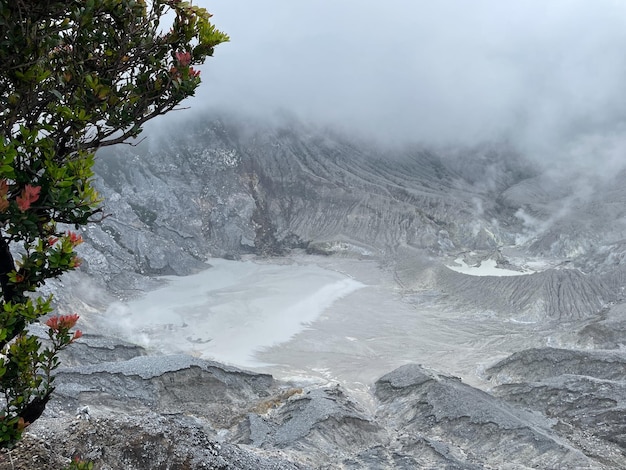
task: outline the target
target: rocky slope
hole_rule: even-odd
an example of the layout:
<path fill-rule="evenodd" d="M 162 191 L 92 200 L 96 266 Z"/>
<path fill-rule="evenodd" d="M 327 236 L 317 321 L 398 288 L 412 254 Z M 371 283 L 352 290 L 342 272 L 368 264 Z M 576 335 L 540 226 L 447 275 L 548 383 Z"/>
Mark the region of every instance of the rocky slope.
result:
<path fill-rule="evenodd" d="M 126 360 L 129 345 L 108 341 L 112 350 L 121 353 L 118 361 L 68 367 L 58 374 L 59 388 L 45 415 L 31 427 L 26 441 L 11 454 L 18 468 L 29 468 L 25 462 L 41 461 L 40 469 L 58 468 L 64 456 L 80 455 L 97 462 L 101 469 L 138 468 L 185 469 L 189 468 L 238 469 L 373 468 L 439 468 L 462 469 L 497 468 L 622 468 L 624 446 L 624 393 L 623 370 L 626 357 L 616 353 L 572 354 L 557 350 L 523 352 L 490 368 L 491 380 L 500 384 L 493 394 L 465 385 L 460 379 L 410 363 L 380 378 L 372 387 L 373 406 L 366 407 L 339 385 L 300 387 L 275 381 L 270 375 L 252 373 L 186 356 L 138 356 Z M 102 347 L 103 338 L 87 337 L 84 346 Z M 10 468 L 6 459 L 0 467 Z"/>
<path fill-rule="evenodd" d="M 78 453 L 96 461 L 101 468 L 355 468 L 624 468 L 626 456 L 624 317 L 626 173 L 600 181 L 549 173 L 502 145 L 486 145 L 470 149 L 383 148 L 291 122 L 273 126 L 223 117 L 195 119 L 135 147 L 124 147 L 101 153 L 98 165 L 98 185 L 105 200 L 106 219 L 85 229 L 84 269 L 51 286 L 61 304 L 69 304 L 88 316 L 111 302 L 158 286 L 160 274 L 186 275 L 205 268 L 206 257 L 273 256 L 296 248 L 324 256 L 374 260 L 391 273 L 408 303 L 413 295 L 430 296 L 443 308 L 491 313 L 494 321 L 532 322 L 544 334 L 559 330 L 560 347 L 522 350 L 485 370 L 479 389 L 448 373 L 408 363 L 373 382 L 365 400 L 339 384 L 317 385 L 281 382 L 268 375 L 249 372 L 186 356 L 151 356 L 137 346 L 92 334 L 70 351 L 59 374 L 56 398 L 14 458 L 23 463 L 41 459 L 40 468 L 56 468 L 62 459 Z M 473 276 L 450 270 L 461 261 L 471 268 L 492 263 L 519 276 Z M 10 468 L 6 454 L 0 462 L 0 468 Z"/>
<path fill-rule="evenodd" d="M 626 175 L 620 174 L 610 181 L 580 181 L 580 194 L 567 174 L 555 180 L 505 146 L 494 145 L 454 151 L 408 147 L 391 151 L 291 122 L 279 127 L 223 119 L 195 120 L 164 136 L 152 136 L 147 144 L 101 153 L 98 164 L 99 184 L 110 217 L 88 229 L 87 236 L 92 242 L 86 255 L 88 272 L 117 292 L 145 288 L 146 275 L 190 273 L 199 268 L 206 255 L 236 257 L 246 252 L 270 256 L 298 246 L 320 254 L 350 251 L 374 255 L 387 260 L 412 250 L 440 259 L 474 252 L 474 264 L 491 257 L 498 260 L 499 266 L 518 268 L 520 255 L 548 261 L 550 269 L 524 279 L 522 286 L 518 279 L 464 279 L 446 272 L 438 274 L 438 285 L 457 296 L 466 298 L 466 292 L 481 292 L 469 300 L 485 299 L 484 308 L 511 310 L 534 317 L 575 318 L 598 313 L 621 296 L 625 273 L 623 265 L 626 194 L 621 183 Z M 416 282 L 413 275 L 406 283 Z"/>

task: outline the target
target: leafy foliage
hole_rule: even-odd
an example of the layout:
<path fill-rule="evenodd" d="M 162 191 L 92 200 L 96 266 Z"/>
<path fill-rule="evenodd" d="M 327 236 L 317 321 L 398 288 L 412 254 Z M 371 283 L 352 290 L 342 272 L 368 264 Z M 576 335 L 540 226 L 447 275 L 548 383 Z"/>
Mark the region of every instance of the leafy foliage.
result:
<path fill-rule="evenodd" d="M 74 251 L 82 239 L 66 227 L 85 225 L 100 213 L 98 196 L 92 185 L 94 154 L 99 147 L 125 142 L 139 135 L 145 122 L 174 109 L 185 98 L 192 95 L 200 82 L 200 74 L 194 67 L 213 54 L 213 48 L 229 39 L 212 25 L 208 11 L 181 0 L 48 0 L 0 0 L 0 287 L 3 295 L 0 310 L 0 446 L 11 446 L 20 436 L 25 426 L 39 417 L 53 389 L 51 372 L 58 366 L 57 353 L 81 335 L 69 332 L 79 318 L 72 316 L 52 317 L 48 322 L 49 347 L 44 348 L 38 339 L 27 332 L 27 325 L 52 312 L 51 299 L 38 296 L 37 291 L 46 281 L 78 267 L 81 261 Z M 167 25 L 163 24 L 166 18 L 173 18 Z"/>
<path fill-rule="evenodd" d="M 77 457 L 72 460 L 72 461 L 69 466 L 64 469 L 65 470 L 93 470 L 94 464 L 93 466 L 93 462 L 85 461 Z"/>

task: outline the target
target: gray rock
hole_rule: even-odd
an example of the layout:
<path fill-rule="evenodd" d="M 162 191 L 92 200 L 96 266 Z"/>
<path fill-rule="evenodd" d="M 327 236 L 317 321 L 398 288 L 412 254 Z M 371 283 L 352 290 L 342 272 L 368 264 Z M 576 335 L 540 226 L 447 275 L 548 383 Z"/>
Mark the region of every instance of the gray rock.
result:
<path fill-rule="evenodd" d="M 250 414 L 238 426 L 232 442 L 252 445 L 263 448 L 293 449 L 306 456 L 306 461 L 317 467 L 325 465 L 339 464 L 349 455 L 360 455 L 370 453 L 372 449 L 388 447 L 389 443 L 388 433 L 380 424 L 375 422 L 356 402 L 348 397 L 340 387 L 309 390 L 305 393 L 295 394 L 275 409 L 271 409 L 265 414 Z M 370 463 L 381 463 L 377 457 L 370 456 Z"/>
<path fill-rule="evenodd" d="M 57 374 L 57 394 L 70 399 L 102 405 L 124 411 L 131 411 L 140 408 L 155 410 L 165 414 L 190 413 L 205 418 L 217 429 L 230 427 L 251 408 L 270 397 L 272 393 L 278 393 L 278 387 L 270 375 L 254 373 L 185 355 L 169 356 L 143 356 L 124 361 L 108 362 L 60 369 Z"/>
<path fill-rule="evenodd" d="M 526 407 L 539 411 L 582 430 L 587 430 L 593 435 L 610 442 L 617 444 L 621 448 L 622 452 L 626 452 L 626 383 L 622 381 L 603 380 L 590 377 L 575 375 L 562 375 L 557 377 L 548 378 L 540 381 L 501 385 L 495 388 L 494 393 L 512 403 L 522 404 Z"/>
<path fill-rule="evenodd" d="M 457 378 L 437 373 L 410 363 L 382 377 L 375 383 L 375 395 L 381 403 L 377 418 L 388 421 L 398 433 L 418 437 L 429 442 L 440 442 L 440 456 L 453 456 L 456 460 L 448 464 L 501 467 L 505 465 L 534 466 L 544 468 L 594 468 L 597 464 L 555 433 L 547 419 L 515 407 L 484 392 L 464 384 Z M 412 454 L 412 448 L 400 444 L 400 450 L 414 458 L 420 457 Z"/>
<path fill-rule="evenodd" d="M 30 440 L 35 438 L 45 442 L 50 454 L 80 455 L 84 459 L 97 462 L 97 468 L 104 470 L 117 470 L 121 468 L 182 470 L 189 469 L 288 470 L 307 469 L 305 465 L 291 462 L 278 452 L 249 450 L 226 443 L 220 443 L 210 436 L 201 420 L 192 417 L 178 416 L 164 416 L 147 410 L 136 414 L 118 415 L 109 411 L 105 415 L 97 414 L 89 420 L 77 420 L 62 428 L 50 418 L 45 419 L 32 430 Z M 21 456 L 18 448 L 15 458 L 19 461 Z"/>
<path fill-rule="evenodd" d="M 490 367 L 485 371 L 491 381 L 497 384 L 527 382 L 533 382 L 552 377 L 563 375 L 576 375 L 587 376 L 605 380 L 624 380 L 626 376 L 626 353 L 619 351 L 605 351 L 573 350 L 549 348 L 536 348 L 518 352 Z"/>
<path fill-rule="evenodd" d="M 578 331 L 578 336 L 581 347 L 603 349 L 623 349 L 626 345 L 626 304 L 618 304 L 610 307 L 594 318 L 587 324 Z"/>
<path fill-rule="evenodd" d="M 607 307 L 610 302 L 616 300 L 616 294 L 600 280 L 594 276 L 586 275 L 575 269 L 551 269 L 538 273 L 528 275 L 499 277 L 495 276 L 468 276 L 446 269 L 439 272 L 438 284 L 451 296 L 466 304 L 471 304 L 475 308 L 482 308 L 506 313 L 516 318 L 531 321 L 549 321 L 578 319 L 592 317 Z"/>
<path fill-rule="evenodd" d="M 502 383 L 493 390 L 494 394 L 509 402 L 538 411 L 559 421 L 557 428 L 589 456 L 605 461 L 616 468 L 622 464 L 626 447 L 626 355 L 620 351 L 576 351 L 545 348 L 522 351 L 516 353 L 487 370 L 495 382 Z"/>

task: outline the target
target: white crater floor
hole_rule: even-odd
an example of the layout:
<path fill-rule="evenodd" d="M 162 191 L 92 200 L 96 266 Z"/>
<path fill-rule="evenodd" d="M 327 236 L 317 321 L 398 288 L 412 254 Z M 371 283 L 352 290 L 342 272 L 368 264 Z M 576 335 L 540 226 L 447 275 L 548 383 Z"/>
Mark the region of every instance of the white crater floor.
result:
<path fill-rule="evenodd" d="M 535 272 L 531 270 L 522 270 L 524 271 L 510 270 L 497 267 L 497 263 L 496 260 L 490 259 L 485 260 L 478 266 L 470 266 L 465 263 L 462 258 L 457 258 L 453 265 L 448 265 L 448 268 L 460 273 L 475 276 L 515 276 L 531 274 Z"/>
<path fill-rule="evenodd" d="M 302 255 L 276 262 L 210 260 L 211 268 L 195 275 L 184 277 L 166 277 L 167 285 L 130 302 L 111 305 L 101 319 L 102 325 L 121 336 L 156 352 L 169 353 L 183 352 L 241 367 L 274 374 L 277 378 L 321 382 L 338 381 L 353 389 L 366 389 L 380 376 L 403 364 L 414 362 L 462 377 L 467 383 L 485 387 L 480 375 L 483 368 L 517 350 L 559 343 L 553 333 L 541 331 L 538 325 L 515 322 L 489 312 L 460 312 L 430 291 L 407 293 L 398 287 L 391 272 L 380 268 L 376 262 Z"/>

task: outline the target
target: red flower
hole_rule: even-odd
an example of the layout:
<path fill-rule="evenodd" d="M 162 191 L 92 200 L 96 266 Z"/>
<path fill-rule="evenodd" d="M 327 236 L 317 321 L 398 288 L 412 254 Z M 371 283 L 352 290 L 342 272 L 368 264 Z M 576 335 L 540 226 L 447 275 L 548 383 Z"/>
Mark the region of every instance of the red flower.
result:
<path fill-rule="evenodd" d="M 177 61 L 179 65 L 185 67 L 189 65 L 191 61 L 191 56 L 190 52 L 177 52 L 175 55 Z"/>
<path fill-rule="evenodd" d="M 189 67 L 189 75 L 194 78 L 195 78 L 199 77 L 200 73 L 200 71 L 199 70 L 195 70 L 193 67 Z"/>
<path fill-rule="evenodd" d="M 61 326 L 68 329 L 74 327 L 78 320 L 80 318 L 78 314 L 73 314 L 69 315 L 64 315 L 60 317 L 60 322 Z"/>
<path fill-rule="evenodd" d="M 55 331 L 58 330 L 59 317 L 58 316 L 56 317 L 51 317 L 47 320 L 45 324 L 50 328 Z"/>
<path fill-rule="evenodd" d="M 83 334 L 81 330 L 76 330 L 71 341 L 74 341 L 80 338 Z"/>
<path fill-rule="evenodd" d="M 51 236 L 48 240 L 48 244 L 51 246 L 55 245 L 59 240 L 59 238 Z"/>
<path fill-rule="evenodd" d="M 29 209 L 32 203 L 38 200 L 40 195 L 41 187 L 39 186 L 26 185 L 22 191 L 20 196 L 15 199 L 19 209 L 23 212 Z"/>
<path fill-rule="evenodd" d="M 67 231 L 67 236 L 69 239 L 70 243 L 74 246 L 78 245 L 84 242 L 82 236 L 71 231 Z"/>
<path fill-rule="evenodd" d="M 80 318 L 78 314 L 72 314 L 70 315 L 63 315 L 59 316 L 51 317 L 47 320 L 45 324 L 51 329 L 55 331 L 64 330 L 68 330 L 73 327 L 74 327 L 78 320 Z M 83 335 L 80 333 L 79 337 Z"/>

